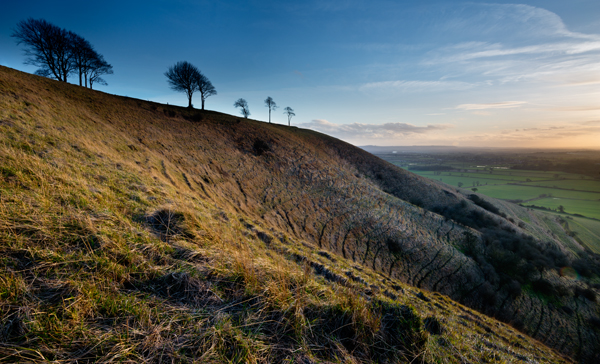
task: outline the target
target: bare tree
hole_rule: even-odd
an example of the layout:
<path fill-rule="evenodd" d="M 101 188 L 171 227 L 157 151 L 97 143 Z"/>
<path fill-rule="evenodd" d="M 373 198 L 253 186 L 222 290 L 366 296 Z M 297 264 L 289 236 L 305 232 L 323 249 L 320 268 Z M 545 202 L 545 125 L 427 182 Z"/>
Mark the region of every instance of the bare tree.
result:
<path fill-rule="evenodd" d="M 276 110 L 278 107 L 272 98 L 270 96 L 265 99 L 265 107 L 266 105 L 269 109 L 269 123 L 271 123 L 271 110 Z"/>
<path fill-rule="evenodd" d="M 53 77 L 60 81 L 66 82 L 69 74 L 73 71 L 71 33 L 42 19 L 37 20 L 32 18 L 29 18 L 18 23 L 11 36 L 17 39 L 17 44 L 22 44 L 26 45 L 25 54 L 28 57 L 24 63 L 39 67 L 36 74 L 48 77 Z"/>
<path fill-rule="evenodd" d="M 72 56 L 71 58 L 73 69 L 77 71 L 79 78 L 79 85 L 83 87 L 84 75 L 86 74 L 91 63 L 96 54 L 91 44 L 87 40 L 80 36 L 70 31 L 69 34 L 71 45 L 71 50 Z M 87 87 L 87 81 L 86 84 Z"/>
<path fill-rule="evenodd" d="M 291 118 L 296 115 L 291 107 L 290 108 L 289 106 L 284 109 L 284 114 L 286 114 L 288 118 L 288 126 L 291 126 Z"/>
<path fill-rule="evenodd" d="M 241 108 L 240 113 L 247 119 L 250 114 L 250 113 L 247 101 L 245 99 L 241 98 L 234 103 L 234 107 L 238 107 Z"/>
<path fill-rule="evenodd" d="M 186 61 L 181 61 L 172 66 L 171 66 L 165 74 L 172 89 L 179 92 L 185 92 L 188 98 L 188 107 L 192 109 L 192 96 L 194 92 L 198 90 L 198 79 L 200 78 L 201 74 L 198 68 Z"/>
<path fill-rule="evenodd" d="M 113 74 L 112 66 L 106 62 L 103 56 L 99 54 L 87 40 L 80 36 L 72 32 L 69 32 L 71 39 L 71 47 L 73 68 L 77 71 L 79 78 L 79 85 L 87 87 L 89 81 L 89 87 L 92 88 L 94 83 L 105 85 L 107 85 L 106 81 L 100 76 L 107 74 Z"/>
<path fill-rule="evenodd" d="M 201 96 L 202 106 L 202 110 L 204 110 L 205 101 L 207 97 L 218 94 L 216 90 L 208 78 L 204 75 L 200 73 L 199 77 L 196 81 L 198 90 L 200 92 Z"/>
<path fill-rule="evenodd" d="M 85 77 L 85 86 L 87 86 L 89 75 L 90 87 L 94 82 L 106 85 L 106 82 L 99 75 L 112 74 L 112 66 L 107 63 L 102 56 L 98 54 L 87 40 L 77 34 L 54 25 L 42 19 L 38 20 L 30 18 L 19 23 L 11 36 L 18 39 L 17 44 L 25 44 L 28 48 L 24 51 L 28 57 L 25 63 L 40 67 L 36 72 L 36 74 L 66 82 L 69 75 L 74 72 L 78 73 L 79 85 L 83 86 Z"/>
<path fill-rule="evenodd" d="M 85 75 L 86 77 L 86 86 L 89 79 L 89 87 L 93 89 L 93 83 L 98 83 L 103 85 L 107 85 L 106 81 L 100 76 L 107 74 L 113 74 L 112 66 L 105 61 L 103 56 L 96 53 L 94 57 L 91 61 L 88 67 Z"/>

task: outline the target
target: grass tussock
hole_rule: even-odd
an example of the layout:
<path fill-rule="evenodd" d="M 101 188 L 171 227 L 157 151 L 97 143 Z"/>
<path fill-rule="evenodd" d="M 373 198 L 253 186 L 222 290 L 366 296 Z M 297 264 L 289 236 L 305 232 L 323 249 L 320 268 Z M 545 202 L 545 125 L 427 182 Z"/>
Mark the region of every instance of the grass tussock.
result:
<path fill-rule="evenodd" d="M 293 359 L 299 347 L 303 356 L 332 361 L 344 360 L 377 361 L 383 358 L 401 360 L 418 357 L 427 339 L 419 317 L 412 308 L 381 302 L 370 302 L 348 290 L 336 292 L 317 282 L 311 270 L 288 261 L 275 264 L 255 249 L 253 242 L 213 241 L 209 244 L 189 240 L 167 243 L 157 239 L 157 251 L 136 251 L 134 246 L 105 245 L 100 249 L 64 253 L 50 248 L 2 253 L 6 273 L 0 278 L 4 289 L 2 293 L 2 351 L 5 362 L 83 361 L 110 362 L 114 361 L 157 362 L 166 359 L 184 362 L 279 362 Z M 49 254 L 55 258 L 53 264 L 47 261 Z M 29 350 L 35 340 L 36 351 Z"/>

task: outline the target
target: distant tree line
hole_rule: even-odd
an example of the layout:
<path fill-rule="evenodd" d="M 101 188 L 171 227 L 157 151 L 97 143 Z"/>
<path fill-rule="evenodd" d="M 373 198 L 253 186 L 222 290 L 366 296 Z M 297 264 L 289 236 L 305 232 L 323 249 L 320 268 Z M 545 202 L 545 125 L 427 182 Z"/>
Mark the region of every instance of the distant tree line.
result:
<path fill-rule="evenodd" d="M 554 171 L 559 171 L 567 173 L 580 174 L 588 176 L 596 179 L 600 179 L 600 159 L 597 155 L 592 157 L 586 158 L 570 159 L 564 158 L 561 160 L 557 161 L 549 159 L 542 159 L 527 161 L 523 163 L 512 165 L 510 169 L 521 170 Z M 559 175 L 555 175 L 555 178 L 561 177 Z"/>
<path fill-rule="evenodd" d="M 17 44 L 25 46 L 25 54 L 27 58 L 25 63 L 39 67 L 36 74 L 66 82 L 69 76 L 76 73 L 79 79 L 79 85 L 92 88 L 94 83 L 108 85 L 101 76 L 113 73 L 112 66 L 105 61 L 104 57 L 95 50 L 91 43 L 79 35 L 41 19 L 29 18 L 18 23 L 11 36 L 17 39 Z"/>
<path fill-rule="evenodd" d="M 455 168 L 451 166 L 443 165 L 413 165 L 408 167 L 409 170 L 414 171 L 451 171 L 455 170 Z"/>

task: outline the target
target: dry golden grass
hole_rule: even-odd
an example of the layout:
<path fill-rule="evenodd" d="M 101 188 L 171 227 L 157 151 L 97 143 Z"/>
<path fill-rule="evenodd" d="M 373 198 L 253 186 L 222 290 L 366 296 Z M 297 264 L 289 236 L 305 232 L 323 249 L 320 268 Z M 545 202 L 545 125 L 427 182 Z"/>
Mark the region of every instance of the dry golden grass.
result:
<path fill-rule="evenodd" d="M 319 143 L 306 144 L 307 132 L 209 112 L 199 113 L 180 108 L 114 96 L 48 80 L 0 67 L 0 278 L 0 362 L 60 362 L 335 363 L 416 362 L 439 363 L 487 362 L 492 363 L 542 362 L 555 363 L 570 362 L 539 343 L 440 294 L 424 293 L 356 262 L 318 250 L 314 241 L 302 239 L 318 227 L 293 222 L 291 228 L 273 212 L 287 200 L 276 191 L 304 188 L 291 178 L 285 187 L 261 171 L 295 163 L 314 166 L 297 172 L 336 176 L 336 169 L 327 168 L 327 151 L 319 148 Z M 258 163 L 252 141 L 260 134 L 276 152 L 283 144 L 299 153 Z M 230 174 L 253 175 L 253 184 L 235 185 Z M 309 195 L 301 203 L 311 207 Z"/>

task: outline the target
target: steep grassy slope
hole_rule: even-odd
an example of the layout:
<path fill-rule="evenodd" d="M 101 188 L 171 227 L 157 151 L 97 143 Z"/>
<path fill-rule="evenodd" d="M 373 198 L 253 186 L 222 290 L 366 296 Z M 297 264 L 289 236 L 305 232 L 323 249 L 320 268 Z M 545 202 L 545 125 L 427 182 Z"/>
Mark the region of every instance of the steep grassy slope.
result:
<path fill-rule="evenodd" d="M 394 167 L 350 145 L 315 132 L 242 119 L 219 113 L 185 109 L 108 95 L 0 67 L 0 242 L 1 351 L 5 360 L 45 361 L 49 360 L 253 362 L 299 361 L 370 362 L 421 360 L 427 362 L 560 362 L 564 360 L 537 342 L 438 293 L 422 293 L 419 288 L 438 291 L 480 311 L 496 315 L 580 361 L 592 361 L 598 350 L 598 309 L 593 288 L 558 275 L 555 264 L 576 262 L 583 248 L 565 245 L 553 237 L 560 223 L 539 230 L 540 224 L 501 207 L 506 219 L 483 202 Z M 545 244 L 517 236 L 531 232 Z M 546 288 L 569 290 L 558 297 Z M 553 259 L 535 261 L 545 254 Z"/>
<path fill-rule="evenodd" d="M 475 229 L 456 240 L 448 238 L 446 247 L 420 244 L 415 247 L 405 240 L 400 259 L 412 261 L 399 278 L 416 286 L 442 292 L 468 305 L 513 325 L 582 362 L 598 362 L 599 358 L 598 316 L 600 312 L 597 298 L 599 285 L 600 260 L 598 255 L 572 237 L 561 225 L 561 220 L 504 202 L 490 199 L 467 190 L 456 190 L 458 199 L 453 201 L 451 186 L 431 181 L 438 189 L 422 183 L 405 172 L 392 169 L 384 162 L 367 158 L 354 164 L 388 193 L 446 217 L 448 224 L 442 224 L 437 231 L 438 237 L 455 227 L 455 223 Z M 464 265 L 453 253 L 444 250 L 449 244 L 463 253 L 458 257 L 469 256 L 469 261 Z M 582 273 L 584 277 L 560 273 L 564 270 Z M 440 188 L 451 199 L 441 199 L 438 192 Z M 436 272 L 442 276 L 433 283 L 421 277 L 437 279 Z M 473 209 L 472 202 L 486 210 Z M 474 269 L 467 264 L 473 261 L 477 263 Z M 420 223 L 422 227 L 432 230 L 432 227 Z M 472 201 L 464 201 L 460 193 Z M 471 233 L 476 235 L 477 239 L 472 238 Z M 419 258 L 412 260 L 412 254 Z"/>

